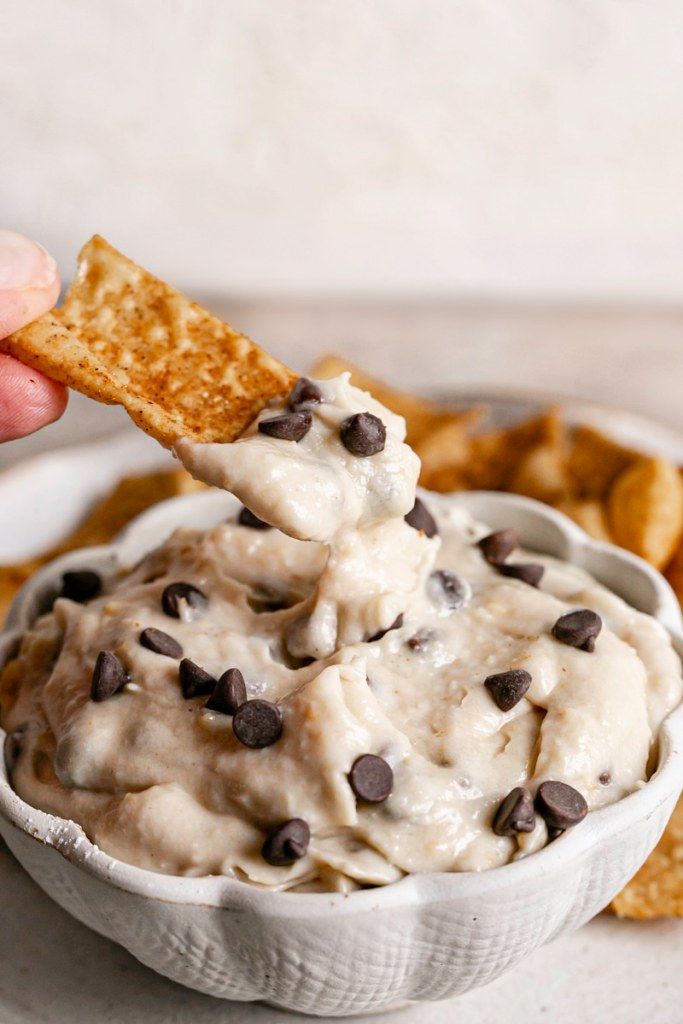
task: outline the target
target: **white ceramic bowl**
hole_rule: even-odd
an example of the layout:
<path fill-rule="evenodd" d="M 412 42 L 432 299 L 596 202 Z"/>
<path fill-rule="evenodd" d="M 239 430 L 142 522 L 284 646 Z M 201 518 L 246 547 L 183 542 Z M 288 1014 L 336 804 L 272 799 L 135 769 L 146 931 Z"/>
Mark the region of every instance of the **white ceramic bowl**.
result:
<path fill-rule="evenodd" d="M 125 947 L 144 964 L 185 985 L 219 997 L 243 1001 L 263 1000 L 281 1007 L 322 1016 L 368 1013 L 408 1001 L 441 999 L 489 982 L 559 933 L 579 926 L 603 908 L 638 868 L 658 840 L 683 785 L 683 706 L 671 714 L 662 727 L 658 769 L 642 790 L 613 805 L 591 813 L 581 826 L 529 858 L 481 873 L 434 873 L 408 876 L 396 884 L 347 895 L 271 893 L 225 877 L 179 878 L 149 872 L 112 859 L 93 845 L 77 825 L 33 809 L 17 797 L 0 767 L 0 832 L 19 861 L 46 892 L 83 923 Z M 633 605 L 655 616 L 671 631 L 679 653 L 683 653 L 680 607 L 666 582 L 644 562 L 618 549 L 592 541 L 563 515 L 533 501 L 509 495 L 479 492 L 461 495 L 457 500 L 490 527 L 517 526 L 526 546 L 580 564 Z M 220 492 L 207 492 L 162 503 L 137 519 L 114 545 L 69 554 L 53 562 L 26 585 L 14 603 L 0 645 L 0 658 L 6 660 L 67 567 L 94 566 L 105 571 L 132 563 L 179 525 L 209 526 L 231 513 L 235 500 Z M 429 494 L 432 506 L 443 499 Z"/>

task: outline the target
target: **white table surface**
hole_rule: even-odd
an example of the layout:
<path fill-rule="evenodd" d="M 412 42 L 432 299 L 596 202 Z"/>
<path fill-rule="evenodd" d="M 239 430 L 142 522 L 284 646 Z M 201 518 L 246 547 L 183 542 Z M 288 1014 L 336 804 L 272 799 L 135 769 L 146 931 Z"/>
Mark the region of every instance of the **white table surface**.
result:
<path fill-rule="evenodd" d="M 651 415 L 683 430 L 680 384 L 683 367 L 683 312 L 675 310 L 594 310 L 458 307 L 446 305 L 306 304 L 274 301 L 213 304 L 230 312 L 232 321 L 296 367 L 305 368 L 321 349 L 340 350 L 381 376 L 422 390 L 493 386 L 526 387 L 604 401 Z M 116 946 L 84 928 L 44 896 L 0 844 L 0 1024 L 176 1024 L 230 1021 L 239 1024 L 266 1024 L 301 1019 L 266 1007 L 226 1003 L 188 991 L 153 974 Z M 457 999 L 389 1014 L 381 1019 L 409 1024 L 604 1024 L 682 1024 L 683 1015 L 683 921 L 625 922 L 603 915 L 584 928 L 540 950 L 512 972 L 487 987 Z M 127 423 L 124 415 L 76 396 L 64 421 L 29 439 L 6 446 L 0 451 L 0 465 L 6 466 L 28 455 L 65 443 L 102 436 Z"/>

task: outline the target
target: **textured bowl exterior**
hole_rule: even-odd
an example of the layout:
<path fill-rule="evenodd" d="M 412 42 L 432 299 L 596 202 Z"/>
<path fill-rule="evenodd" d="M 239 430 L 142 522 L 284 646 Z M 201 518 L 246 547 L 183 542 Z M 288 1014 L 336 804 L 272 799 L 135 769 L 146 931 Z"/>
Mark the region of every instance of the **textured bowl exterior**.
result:
<path fill-rule="evenodd" d="M 592 813 L 581 826 L 527 859 L 482 873 L 410 875 L 394 885 L 350 894 L 269 893 L 228 878 L 177 878 L 151 873 L 114 860 L 92 845 L 78 826 L 31 808 L 17 797 L 0 771 L 0 832 L 19 861 L 48 894 L 83 923 L 125 947 L 144 964 L 182 984 L 214 996 L 243 1001 L 264 1000 L 281 1007 L 320 1016 L 354 1015 L 384 1009 L 405 1001 L 443 999 L 491 981 L 558 933 L 580 926 L 605 906 L 638 868 L 660 837 L 683 784 L 683 708 L 668 717 L 662 730 L 658 771 L 640 791 L 616 804 Z M 535 502 L 508 495 L 478 493 L 459 498 L 474 515 L 495 527 L 512 524 L 520 529 L 525 545 L 578 562 L 638 607 L 657 616 L 672 633 L 680 653 L 682 649 L 680 610 L 667 584 L 650 567 L 619 550 L 591 541 L 563 516 Z M 227 495 L 208 493 L 171 500 L 142 515 L 114 546 L 69 554 L 46 568 L 22 590 L 10 614 L 0 650 L 5 659 L 66 566 L 130 564 L 179 524 L 208 525 L 223 518 L 232 505 Z"/>

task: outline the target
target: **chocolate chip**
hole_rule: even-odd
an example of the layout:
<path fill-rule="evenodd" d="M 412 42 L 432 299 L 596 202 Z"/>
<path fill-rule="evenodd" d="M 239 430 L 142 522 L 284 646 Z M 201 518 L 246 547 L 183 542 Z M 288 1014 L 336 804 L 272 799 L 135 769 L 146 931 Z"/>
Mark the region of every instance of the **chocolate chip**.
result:
<path fill-rule="evenodd" d="M 184 602 L 187 619 L 194 619 L 204 610 L 207 604 L 206 595 L 200 590 L 187 582 L 175 582 L 167 586 L 162 593 L 161 603 L 164 613 L 170 617 L 181 619 L 181 609 Z"/>
<path fill-rule="evenodd" d="M 102 588 L 102 580 L 99 574 L 90 570 L 75 570 L 63 573 L 61 596 L 80 603 L 86 602 L 99 594 Z"/>
<path fill-rule="evenodd" d="M 403 613 L 400 613 L 393 622 L 392 624 L 385 629 L 379 631 L 370 637 L 366 642 L 371 643 L 381 640 L 388 632 L 401 628 L 403 624 L 404 617 Z"/>
<path fill-rule="evenodd" d="M 261 520 L 252 512 L 247 507 L 243 507 L 240 512 L 237 520 L 239 525 L 253 529 L 262 530 L 268 530 L 272 529 L 271 525 Z"/>
<path fill-rule="evenodd" d="M 259 422 L 258 427 L 259 432 L 272 438 L 298 442 L 308 433 L 312 424 L 311 412 L 303 411 L 282 414 Z"/>
<path fill-rule="evenodd" d="M 274 704 L 265 700 L 256 699 L 244 701 L 235 712 L 232 723 L 234 734 L 238 740 L 246 746 L 255 749 L 267 747 L 278 740 L 282 732 L 283 724 L 280 709 Z"/>
<path fill-rule="evenodd" d="M 183 658 L 179 666 L 179 680 L 184 699 L 188 699 L 213 693 L 217 681 L 213 676 L 188 658 Z"/>
<path fill-rule="evenodd" d="M 468 583 L 450 570 L 436 570 L 430 574 L 427 586 L 429 595 L 435 603 L 449 610 L 455 610 L 467 604 L 471 596 L 471 589 Z"/>
<path fill-rule="evenodd" d="M 371 803 L 380 803 L 386 800 L 392 791 L 393 787 L 393 771 L 387 762 L 381 757 L 371 754 L 363 754 L 355 759 L 348 776 L 350 785 L 358 800 Z"/>
<path fill-rule="evenodd" d="M 282 824 L 272 831 L 264 843 L 261 851 L 264 859 L 268 863 L 274 866 L 284 866 L 292 864 L 306 854 L 310 840 L 310 828 L 305 820 L 298 818 L 294 818 Z"/>
<path fill-rule="evenodd" d="M 611 773 L 608 771 L 603 771 L 599 776 L 598 780 L 601 785 L 606 786 L 610 785 L 612 781 Z"/>
<path fill-rule="evenodd" d="M 91 699 L 95 702 L 105 701 L 121 690 L 129 680 L 129 674 L 120 659 L 110 651 L 103 650 L 99 652 L 96 661 L 91 684 Z"/>
<path fill-rule="evenodd" d="M 205 706 L 208 709 L 228 715 L 234 715 L 237 710 L 247 699 L 247 691 L 243 676 L 238 668 L 230 668 L 220 676 L 210 697 Z"/>
<path fill-rule="evenodd" d="M 141 645 L 155 653 L 175 659 L 182 657 L 183 649 L 180 643 L 168 634 L 153 627 L 148 627 L 141 632 L 139 639 Z"/>
<path fill-rule="evenodd" d="M 587 803 L 581 793 L 569 785 L 558 781 L 546 781 L 539 785 L 536 796 L 536 808 L 551 828 L 560 829 L 566 829 L 575 825 L 584 819 L 588 811 Z"/>
<path fill-rule="evenodd" d="M 504 564 L 496 565 L 497 571 L 503 576 L 517 579 L 533 587 L 537 588 L 544 573 L 544 566 L 537 563 L 516 563 L 514 564 Z"/>
<path fill-rule="evenodd" d="M 534 803 L 531 793 L 523 787 L 515 787 L 506 797 L 500 805 L 494 817 L 492 828 L 495 834 L 501 836 L 511 836 L 521 832 L 533 832 L 535 825 Z"/>
<path fill-rule="evenodd" d="M 321 389 L 312 381 L 306 377 L 302 377 L 297 380 L 292 391 L 289 396 L 288 403 L 291 410 L 296 412 L 300 411 L 308 406 L 322 403 L 324 399 Z"/>
<path fill-rule="evenodd" d="M 405 522 L 416 530 L 421 531 L 430 539 L 439 533 L 436 522 L 424 503 L 417 497 L 412 510 L 404 516 Z"/>
<path fill-rule="evenodd" d="M 412 650 L 419 653 L 423 651 L 428 646 L 433 634 L 431 630 L 421 630 L 406 641 L 408 647 Z"/>
<path fill-rule="evenodd" d="M 478 544 L 487 562 L 493 565 L 499 565 L 505 562 L 511 553 L 515 550 L 519 543 L 519 533 L 514 529 L 508 528 L 493 532 L 480 540 Z"/>
<path fill-rule="evenodd" d="M 28 729 L 27 723 L 24 723 L 6 735 L 3 747 L 4 760 L 7 773 L 10 774 L 15 768 L 22 753 L 26 736 Z"/>
<path fill-rule="evenodd" d="M 552 628 L 552 634 L 560 642 L 587 652 L 593 652 L 595 648 L 595 641 L 602 628 L 602 621 L 599 615 L 590 609 L 582 609 L 562 615 Z"/>
<path fill-rule="evenodd" d="M 375 415 L 367 412 L 355 414 L 343 421 L 340 427 L 340 438 L 345 448 L 352 454 L 359 457 L 367 457 L 375 455 L 384 450 L 386 439 L 386 429 L 382 421 Z"/>
<path fill-rule="evenodd" d="M 532 681 L 530 673 L 523 669 L 513 669 L 504 672 L 491 675 L 486 678 L 484 684 L 489 691 L 492 698 L 501 711 L 507 712 L 517 705 L 527 692 Z"/>

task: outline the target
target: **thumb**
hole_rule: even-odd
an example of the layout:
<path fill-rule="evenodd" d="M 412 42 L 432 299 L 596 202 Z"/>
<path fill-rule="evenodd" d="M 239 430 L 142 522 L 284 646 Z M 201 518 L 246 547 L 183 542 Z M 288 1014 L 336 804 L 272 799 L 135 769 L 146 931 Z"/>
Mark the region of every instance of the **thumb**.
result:
<path fill-rule="evenodd" d="M 15 232 L 0 229 L 0 339 L 7 336 L 40 316 L 54 305 L 58 296 L 60 284 L 55 261 L 40 245 Z M 65 389 L 38 372 L 30 369 L 8 355 L 0 353 L 0 442 L 23 436 L 58 418 L 65 408 L 67 397 Z"/>
<path fill-rule="evenodd" d="M 0 338 L 4 337 L 40 316 L 54 305 L 59 291 L 59 277 L 54 259 L 38 244 L 15 232 L 0 228 Z"/>

